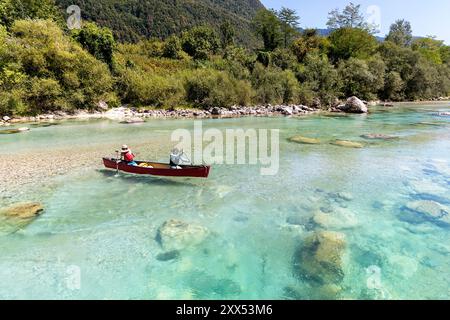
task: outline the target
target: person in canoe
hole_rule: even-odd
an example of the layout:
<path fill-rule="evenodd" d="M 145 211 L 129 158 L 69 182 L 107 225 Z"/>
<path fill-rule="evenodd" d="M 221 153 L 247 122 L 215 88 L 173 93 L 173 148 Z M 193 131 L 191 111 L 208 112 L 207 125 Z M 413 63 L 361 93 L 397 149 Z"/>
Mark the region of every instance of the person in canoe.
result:
<path fill-rule="evenodd" d="M 134 160 L 135 156 L 132 152 L 128 147 L 127 145 L 123 145 L 121 151 L 121 160 L 125 162 L 129 165 L 134 166 L 138 166 L 138 165 Z"/>
<path fill-rule="evenodd" d="M 181 165 L 186 164 L 190 164 L 190 161 L 184 153 L 184 151 L 183 150 L 179 150 L 176 148 L 175 148 L 171 151 L 170 158 L 170 165 L 171 169 L 175 169 L 179 170 L 182 169 Z"/>

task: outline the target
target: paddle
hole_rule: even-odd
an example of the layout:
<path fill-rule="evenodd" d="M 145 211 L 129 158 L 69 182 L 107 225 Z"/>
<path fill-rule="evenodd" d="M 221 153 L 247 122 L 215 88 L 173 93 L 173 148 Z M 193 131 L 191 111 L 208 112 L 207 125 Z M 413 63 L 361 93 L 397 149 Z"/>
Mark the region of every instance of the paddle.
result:
<path fill-rule="evenodd" d="M 119 152 L 120 151 L 116 150 L 116 176 L 120 175 L 119 174 L 119 165 L 120 161 L 119 156 Z"/>

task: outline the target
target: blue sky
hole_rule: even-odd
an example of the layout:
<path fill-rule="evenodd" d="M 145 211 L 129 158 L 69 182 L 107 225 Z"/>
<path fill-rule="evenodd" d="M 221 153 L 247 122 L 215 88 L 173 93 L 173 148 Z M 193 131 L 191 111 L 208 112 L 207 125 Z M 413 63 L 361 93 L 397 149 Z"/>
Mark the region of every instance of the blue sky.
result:
<path fill-rule="evenodd" d="M 379 35 L 383 36 L 388 33 L 390 25 L 397 19 L 403 18 L 411 22 L 414 35 L 418 36 L 435 35 L 438 39 L 445 40 L 446 44 L 450 45 L 450 0 L 445 0 L 354 0 L 353 3 L 361 4 L 364 14 L 369 8 L 370 12 L 366 15 L 381 22 L 381 32 Z M 301 17 L 301 26 L 305 28 L 308 27 L 325 28 L 327 20 L 328 12 L 335 8 L 341 9 L 351 1 L 349 0 L 260 0 L 266 7 L 278 9 L 283 6 L 295 9 Z"/>

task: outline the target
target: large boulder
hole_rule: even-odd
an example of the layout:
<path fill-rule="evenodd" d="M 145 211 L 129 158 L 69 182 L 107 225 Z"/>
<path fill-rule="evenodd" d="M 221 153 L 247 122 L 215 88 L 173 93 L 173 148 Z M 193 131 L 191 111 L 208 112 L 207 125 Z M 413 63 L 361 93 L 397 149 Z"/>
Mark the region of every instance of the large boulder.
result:
<path fill-rule="evenodd" d="M 346 246 L 345 235 L 341 233 L 328 231 L 318 231 L 307 238 L 296 252 L 294 258 L 294 263 L 295 273 L 302 278 L 320 285 L 329 284 L 339 284 L 344 279 L 343 258 Z"/>
<path fill-rule="evenodd" d="M 367 113 L 368 109 L 364 102 L 358 98 L 354 96 L 349 98 L 348 98 L 345 105 L 339 106 L 339 109 L 345 112 L 350 113 Z"/>
<path fill-rule="evenodd" d="M 194 246 L 201 244 L 207 237 L 209 235 L 209 231 L 204 227 L 197 225 L 189 224 L 185 222 L 178 220 L 173 219 L 165 222 L 158 230 L 157 234 L 156 239 L 160 244 L 164 250 L 169 251 L 178 250 L 182 250 Z"/>

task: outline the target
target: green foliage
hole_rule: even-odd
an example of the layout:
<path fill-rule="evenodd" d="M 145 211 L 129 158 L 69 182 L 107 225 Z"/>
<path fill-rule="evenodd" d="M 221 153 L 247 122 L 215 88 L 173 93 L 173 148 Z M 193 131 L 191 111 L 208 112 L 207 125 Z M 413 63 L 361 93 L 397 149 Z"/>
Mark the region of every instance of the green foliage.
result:
<path fill-rule="evenodd" d="M 112 78 L 106 65 L 100 62 L 63 34 L 62 30 L 53 22 L 49 20 L 18 20 L 11 27 L 11 34 L 1 54 L 2 66 L 0 70 L 1 101 L 0 109 L 4 112 L 21 114 L 26 113 L 39 113 L 54 110 L 73 110 L 77 108 L 93 108 L 99 100 L 115 100 L 112 91 Z"/>
<path fill-rule="evenodd" d="M 126 68 L 121 73 L 117 80 L 117 87 L 123 102 L 138 106 L 170 107 L 174 107 L 180 104 L 184 95 L 184 91 L 181 82 L 175 76 L 165 76 L 147 73 L 140 70 Z"/>
<path fill-rule="evenodd" d="M 386 100 L 395 101 L 400 101 L 404 98 L 404 94 L 405 84 L 401 77 L 399 73 L 395 71 L 390 71 L 392 72 L 387 73 L 385 79 L 385 84 L 384 89 L 381 95 L 382 98 Z"/>
<path fill-rule="evenodd" d="M 289 69 L 293 70 L 294 69 L 297 62 L 297 60 L 295 56 L 292 52 L 291 50 L 278 48 L 279 49 L 277 49 L 271 53 L 271 62 L 273 66 L 280 68 L 283 70 Z"/>
<path fill-rule="evenodd" d="M 399 46 L 406 47 L 411 46 L 413 37 L 412 34 L 412 30 L 410 22 L 407 21 L 403 19 L 399 20 L 398 20 L 393 24 L 391 25 L 389 34 L 387 36 L 385 40 L 390 41 L 394 43 Z"/>
<path fill-rule="evenodd" d="M 227 19 L 239 31 L 236 35 L 237 44 L 244 44 L 254 48 L 259 45 L 251 29 L 251 20 L 257 11 L 264 6 L 257 0 L 149 0 L 85 0 L 81 1 L 67 0 L 56 0 L 62 10 L 73 4 L 79 5 L 82 11 L 83 19 L 96 22 L 113 30 L 114 34 L 119 41 L 136 43 L 144 39 L 155 38 L 165 39 L 174 34 L 179 35 L 184 31 L 198 25 L 205 24 L 211 25 L 215 30 L 219 30 L 221 22 Z"/>
<path fill-rule="evenodd" d="M 173 35 L 166 39 L 166 40 L 163 47 L 163 51 L 162 56 L 168 58 L 174 59 L 178 59 L 182 58 L 182 49 L 180 40 L 177 36 Z"/>
<path fill-rule="evenodd" d="M 215 107 L 228 107 L 234 104 L 242 105 L 246 105 L 250 103 L 253 93 L 250 84 L 246 81 L 235 79 L 225 72 L 208 69 L 199 69 L 186 73 L 184 81 L 184 85 L 186 92 L 186 100 L 196 106 L 204 108 Z"/>
<path fill-rule="evenodd" d="M 257 54 L 257 61 L 266 67 L 267 67 L 270 65 L 271 61 L 271 56 L 270 52 L 262 51 L 258 51 Z"/>
<path fill-rule="evenodd" d="M 303 34 L 292 43 L 291 48 L 292 51 L 297 58 L 298 62 L 303 62 L 307 55 L 308 54 L 327 54 L 329 49 L 330 44 L 327 38 L 319 36 L 316 29 L 308 29 L 303 32 Z"/>
<path fill-rule="evenodd" d="M 350 58 L 349 60 L 340 62 L 338 69 L 338 73 L 343 82 L 343 89 L 345 96 L 357 96 L 363 99 L 371 100 L 376 98 L 378 91 L 384 87 L 385 66 L 383 61 L 379 59 L 375 59 L 368 62 L 354 58 Z"/>
<path fill-rule="evenodd" d="M 55 4 L 55 0 L 0 0 L 0 24 L 10 28 L 13 24 L 15 20 L 28 19 L 51 19 L 55 21 L 60 21 L 62 17 L 58 9 Z"/>
<path fill-rule="evenodd" d="M 431 62 L 435 64 L 442 64 L 443 60 L 441 54 L 443 52 L 441 48 L 445 48 L 443 41 L 437 40 L 433 37 L 428 37 L 424 38 L 420 38 L 413 41 L 412 45 L 412 49 L 419 52 L 424 58 Z"/>
<path fill-rule="evenodd" d="M 229 46 L 231 46 L 235 44 L 235 40 L 234 39 L 236 35 L 235 29 L 233 27 L 230 21 L 228 20 L 224 20 L 220 26 L 220 32 L 222 49 L 226 49 Z"/>
<path fill-rule="evenodd" d="M 102 28 L 98 27 L 95 23 L 84 23 L 81 29 L 73 31 L 73 35 L 74 39 L 80 43 L 84 48 L 96 58 L 104 62 L 112 69 L 113 63 L 113 52 L 116 46 L 115 40 L 111 30 L 107 28 Z"/>
<path fill-rule="evenodd" d="M 358 28 L 342 28 L 332 32 L 329 37 L 330 45 L 330 55 L 334 62 L 343 59 L 347 59 L 351 58 L 366 59 L 373 55 L 378 46 L 376 38 L 371 35 L 366 31 Z"/>
<path fill-rule="evenodd" d="M 272 51 L 282 44 L 283 35 L 281 29 L 281 23 L 277 16 L 275 11 L 263 9 L 260 9 L 253 20 L 253 26 L 257 34 L 261 36 L 263 40 L 265 51 Z"/>
<path fill-rule="evenodd" d="M 190 31 L 183 32 L 182 39 L 182 46 L 183 50 L 195 59 L 201 59 L 206 60 L 211 54 L 215 54 L 219 48 L 219 38 L 215 31 L 211 28 L 207 26 L 200 26 L 192 28 Z"/>
<path fill-rule="evenodd" d="M 282 104 L 297 103 L 299 100 L 299 84 L 293 72 L 289 70 L 284 71 L 278 68 L 271 67 L 267 68 L 257 62 L 252 74 L 252 82 L 253 86 L 256 90 L 256 102 L 266 104 L 270 103 L 273 104 Z"/>
<path fill-rule="evenodd" d="M 326 56 L 321 56 L 316 54 L 306 55 L 304 63 L 297 71 L 297 77 L 300 81 L 302 85 L 303 103 L 312 103 L 312 95 L 319 97 L 323 105 L 330 105 L 334 99 L 340 95 L 341 83 L 337 71 L 329 61 Z M 315 94 L 311 94 L 312 91 Z"/>

